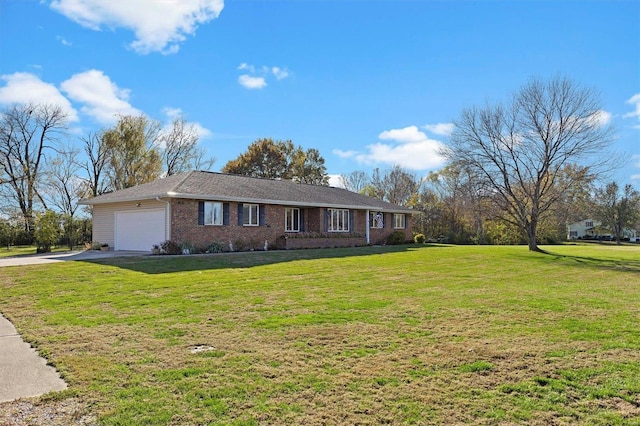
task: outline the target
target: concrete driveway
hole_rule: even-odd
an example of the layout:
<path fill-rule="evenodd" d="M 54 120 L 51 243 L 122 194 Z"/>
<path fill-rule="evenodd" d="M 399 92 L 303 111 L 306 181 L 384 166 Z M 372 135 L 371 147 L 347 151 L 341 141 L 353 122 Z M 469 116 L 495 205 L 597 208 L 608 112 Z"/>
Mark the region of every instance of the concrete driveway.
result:
<path fill-rule="evenodd" d="M 69 261 L 80 261 L 114 257 L 137 256 L 146 256 L 151 255 L 151 251 L 107 251 L 105 252 L 97 250 L 85 250 L 81 251 L 72 251 L 56 253 L 49 253 L 0 258 L 0 267 L 12 266 L 33 265 Z"/>

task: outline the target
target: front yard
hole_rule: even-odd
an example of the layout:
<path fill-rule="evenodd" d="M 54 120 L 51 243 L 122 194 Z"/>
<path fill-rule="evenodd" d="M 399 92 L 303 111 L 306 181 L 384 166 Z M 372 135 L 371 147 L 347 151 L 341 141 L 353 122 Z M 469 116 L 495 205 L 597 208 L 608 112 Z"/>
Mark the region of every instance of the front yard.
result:
<path fill-rule="evenodd" d="M 552 246 L 548 255 L 529 253 L 525 247 L 491 247 L 434 245 L 354 248 L 198 256 L 126 258 L 0 269 L 0 311 L 58 368 L 71 388 L 38 401 L 43 407 L 72 402 L 84 408 L 70 416 L 69 423 L 88 412 L 104 425 L 155 424 L 514 424 L 640 424 L 640 246 Z M 0 425 L 11 408 L 10 403 L 0 405 Z"/>

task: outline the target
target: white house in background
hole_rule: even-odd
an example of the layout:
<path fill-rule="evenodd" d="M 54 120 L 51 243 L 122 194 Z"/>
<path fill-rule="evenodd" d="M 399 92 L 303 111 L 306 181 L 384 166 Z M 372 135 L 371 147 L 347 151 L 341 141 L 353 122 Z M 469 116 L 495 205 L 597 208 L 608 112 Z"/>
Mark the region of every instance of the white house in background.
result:
<path fill-rule="evenodd" d="M 601 226 L 601 222 L 593 219 L 585 219 L 568 225 L 567 230 L 567 240 L 586 239 L 592 239 L 609 238 L 613 236 L 610 232 L 600 233 L 602 231 L 599 227 Z M 636 230 L 627 228 L 623 232 L 623 238 L 629 238 L 630 242 L 635 242 L 639 240 Z"/>
<path fill-rule="evenodd" d="M 567 239 L 570 240 L 589 238 L 594 238 L 598 235 L 595 228 L 600 226 L 601 222 L 590 219 L 586 219 L 581 221 L 573 223 L 568 225 L 567 234 Z"/>

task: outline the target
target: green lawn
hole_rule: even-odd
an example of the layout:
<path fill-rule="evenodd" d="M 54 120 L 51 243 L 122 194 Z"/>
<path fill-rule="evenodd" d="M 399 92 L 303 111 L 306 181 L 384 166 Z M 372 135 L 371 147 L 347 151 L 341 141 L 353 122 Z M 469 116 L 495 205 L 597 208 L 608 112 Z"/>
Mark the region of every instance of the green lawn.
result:
<path fill-rule="evenodd" d="M 200 256 L 129 258 L 0 269 L 0 310 L 63 374 L 71 390 L 49 396 L 44 402 L 78 400 L 105 425 L 181 424 L 543 424 L 640 424 L 640 246 L 581 245 L 545 247 L 551 254 L 529 253 L 525 247 L 441 246 L 409 246 Z"/>
<path fill-rule="evenodd" d="M 5 246 L 0 246 L 0 258 L 7 257 L 29 255 L 36 254 L 37 247 L 32 245 L 21 245 L 19 246 L 11 246 L 9 249 Z M 59 247 L 53 247 L 52 250 L 54 252 L 58 252 L 69 251 L 69 248 L 65 246 Z"/>

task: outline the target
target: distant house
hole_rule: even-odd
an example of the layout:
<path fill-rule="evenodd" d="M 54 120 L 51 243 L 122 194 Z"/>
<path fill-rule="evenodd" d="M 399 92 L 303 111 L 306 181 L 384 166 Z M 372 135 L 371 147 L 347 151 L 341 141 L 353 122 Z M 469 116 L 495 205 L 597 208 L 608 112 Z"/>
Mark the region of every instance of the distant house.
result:
<path fill-rule="evenodd" d="M 601 222 L 593 219 L 587 219 L 570 224 L 567 228 L 567 240 L 586 239 L 614 239 L 611 233 L 607 231 L 603 231 L 601 227 Z M 636 242 L 638 239 L 636 230 L 632 229 L 624 229 L 623 234 L 623 238 L 628 239 L 632 242 Z"/>
<path fill-rule="evenodd" d="M 570 224 L 567 228 L 567 240 L 583 239 L 587 239 L 591 238 L 595 239 L 598 235 L 596 228 L 600 226 L 601 222 L 590 219 L 586 219 L 581 221 Z"/>
<path fill-rule="evenodd" d="M 168 240 L 204 248 L 214 242 L 222 243 L 225 250 L 279 248 L 312 248 L 383 244 L 394 231 L 402 232 L 405 240 L 411 240 L 411 217 L 414 210 L 339 188 L 295 183 L 290 181 L 265 179 L 209 172 L 194 171 L 157 180 L 149 183 L 84 200 L 80 203 L 93 207 L 93 242 L 105 243 L 116 250 L 150 251 L 153 245 Z"/>

